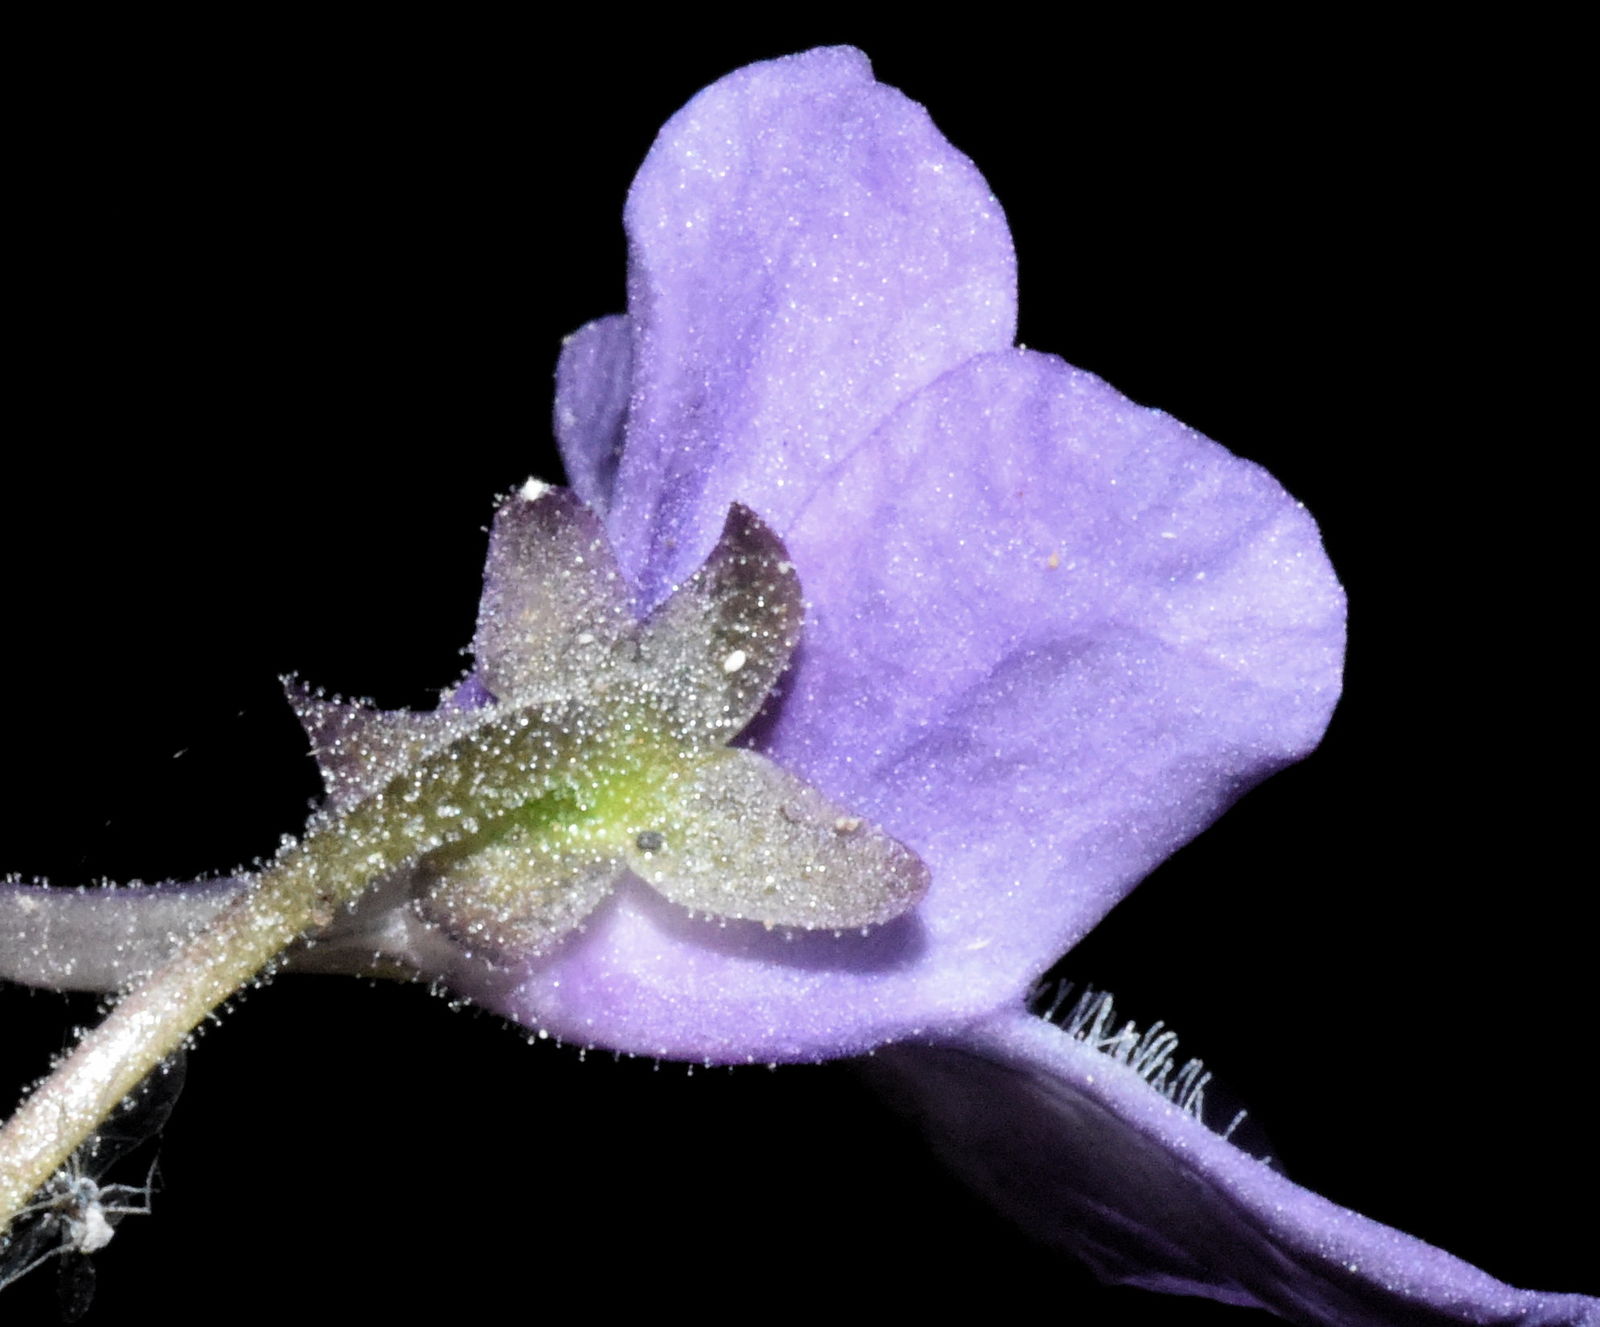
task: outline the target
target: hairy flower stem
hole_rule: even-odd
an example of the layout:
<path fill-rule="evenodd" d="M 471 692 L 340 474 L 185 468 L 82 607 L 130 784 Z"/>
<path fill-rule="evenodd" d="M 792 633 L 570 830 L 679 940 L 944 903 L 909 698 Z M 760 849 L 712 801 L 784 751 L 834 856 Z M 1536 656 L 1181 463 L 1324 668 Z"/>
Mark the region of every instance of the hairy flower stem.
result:
<path fill-rule="evenodd" d="M 434 753 L 399 771 L 385 786 L 339 815 L 318 817 L 304 839 L 288 847 L 240 896 L 118 1004 L 33 1093 L 0 1132 L 0 1230 L 4 1229 L 35 1192 L 144 1077 L 177 1048 L 208 1013 L 271 964 L 295 940 L 327 925 L 379 878 L 431 852 L 461 841 L 471 829 L 480 840 L 491 837 L 507 823 L 507 816 L 537 794 L 535 772 L 550 760 L 549 732 L 522 711 L 494 716 Z"/>
<path fill-rule="evenodd" d="M 326 925 L 380 876 L 462 837 L 462 806 L 475 811 L 475 824 L 497 823 L 527 797 L 526 772 L 536 766 L 541 733 L 522 713 L 491 721 L 402 772 L 342 815 L 322 818 L 187 944 L 136 988 L 77 1046 L 0 1131 L 0 1230 L 136 1084 L 176 1049 L 203 1018 L 302 936 Z"/>
<path fill-rule="evenodd" d="M 207 1014 L 270 964 L 292 941 L 330 918 L 335 907 L 354 900 L 374 877 L 371 864 L 345 861 L 350 846 L 336 823 L 291 849 L 189 943 L 125 997 L 99 1026 L 92 1030 L 34 1092 L 0 1132 L 0 1230 L 151 1070 L 175 1051 Z"/>

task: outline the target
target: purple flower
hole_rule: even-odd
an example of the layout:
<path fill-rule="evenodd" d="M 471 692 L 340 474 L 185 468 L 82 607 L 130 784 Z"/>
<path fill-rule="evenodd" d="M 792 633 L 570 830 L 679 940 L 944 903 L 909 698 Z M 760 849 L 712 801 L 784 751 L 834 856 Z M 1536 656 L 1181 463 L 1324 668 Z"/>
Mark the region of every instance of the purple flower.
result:
<path fill-rule="evenodd" d="M 755 742 L 917 846 L 937 878 L 915 924 L 803 949 L 763 935 L 709 938 L 629 898 L 556 964 L 542 964 L 510 999 L 519 1017 L 566 1036 L 666 1055 L 727 1060 L 832 1056 L 972 1019 L 1014 1001 L 1137 880 L 1256 780 L 1313 746 L 1337 695 L 1344 607 L 1308 517 L 1260 470 L 1054 359 L 1013 349 L 1014 263 L 1004 218 L 979 175 L 900 94 L 875 83 L 860 55 L 839 49 L 742 71 L 701 96 L 665 130 L 629 197 L 632 317 L 591 323 L 568 343 L 558 376 L 557 426 L 575 490 L 604 515 L 622 565 L 647 607 L 697 564 L 740 493 L 784 534 L 813 611 L 779 710 Z M 702 974 L 686 1000 L 683 973 Z"/>
<path fill-rule="evenodd" d="M 1514 1292 L 1456 1260 L 1314 1197 L 1205 1129 L 1125 1070 L 1020 1009 L 1028 985 L 1138 879 L 1255 781 L 1314 745 L 1338 692 L 1343 603 L 1308 517 L 1262 472 L 1057 360 L 1011 349 L 1014 269 L 1003 218 L 981 179 L 913 104 L 875 82 L 857 52 L 830 49 L 742 70 L 705 91 L 663 130 L 629 197 L 630 317 L 590 324 L 566 346 L 558 381 L 557 424 L 573 485 L 600 512 L 646 606 L 698 563 L 731 500 L 750 502 L 784 533 L 814 611 L 782 704 L 755 744 L 899 835 L 927 860 L 935 882 L 915 924 L 796 948 L 760 934 L 708 937 L 639 897 L 626 898 L 575 948 L 533 968 L 507 999 L 516 1016 L 585 1042 L 716 1060 L 813 1056 L 910 1041 L 881 1060 L 963 1170 L 1024 1220 L 1120 1280 L 1263 1306 L 1302 1321 L 1580 1321 L 1594 1301 Z"/>
<path fill-rule="evenodd" d="M 448 962 L 455 984 L 522 1022 L 586 1044 L 711 1062 L 824 1058 L 884 1046 L 882 1075 L 924 1118 L 954 1163 L 1028 1224 L 1119 1280 L 1266 1306 L 1301 1321 L 1587 1322 L 1593 1301 L 1515 1293 L 1443 1254 L 1328 1205 L 1232 1147 L 1129 1071 L 1022 1011 L 1031 983 L 1147 872 L 1257 780 L 1314 746 L 1337 695 L 1343 604 L 1309 519 L 1263 472 L 1057 360 L 1012 349 L 1013 267 L 1005 222 L 978 174 L 900 94 L 876 84 L 855 52 L 822 51 L 741 71 L 705 92 L 664 130 L 630 198 L 631 317 L 590 324 L 562 355 L 556 419 L 574 488 L 602 517 L 643 611 L 701 564 L 734 501 L 751 505 L 784 536 L 811 608 L 799 654 L 777 703 L 745 740 L 916 849 L 933 873 L 928 900 L 914 915 L 861 934 L 793 936 L 689 916 L 626 880 L 567 944 L 510 972 Z"/>

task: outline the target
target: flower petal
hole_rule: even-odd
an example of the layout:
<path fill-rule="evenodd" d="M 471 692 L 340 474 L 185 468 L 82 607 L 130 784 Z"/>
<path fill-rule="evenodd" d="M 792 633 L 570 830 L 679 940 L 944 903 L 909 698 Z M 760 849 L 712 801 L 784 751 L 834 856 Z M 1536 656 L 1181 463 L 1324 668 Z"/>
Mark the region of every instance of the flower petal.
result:
<path fill-rule="evenodd" d="M 596 319 L 565 339 L 557 365 L 554 424 L 570 486 L 593 511 L 603 516 L 609 508 L 616 471 L 621 457 L 630 386 L 632 328 L 626 314 Z"/>
<path fill-rule="evenodd" d="M 1591 1327 L 1600 1321 L 1600 1299 L 1516 1290 L 1437 1248 L 1326 1201 L 1226 1141 L 1153 1089 L 1136 1073 L 1045 1022 L 1019 1011 L 990 1019 L 945 1045 L 891 1047 L 872 1058 L 868 1070 L 904 1107 L 920 1117 L 949 1164 L 1037 1236 L 1089 1262 L 1106 1280 L 1266 1309 L 1294 1322 L 1367 1327 L 1461 1323 L 1556 1327 Z"/>
<path fill-rule="evenodd" d="M 1161 413 L 1135 406 L 1103 383 L 1052 358 L 1014 351 L 977 358 L 910 400 L 817 491 L 785 537 L 811 612 L 781 708 L 756 726 L 757 744 L 786 768 L 918 853 L 933 873 L 929 896 L 915 915 L 863 936 L 810 936 L 794 944 L 755 929 L 695 923 L 626 888 L 593 918 L 587 936 L 528 973 L 507 1010 L 524 1022 L 611 1047 L 690 1058 L 809 1058 L 843 1053 L 1004 1008 L 1154 865 L 1209 823 L 1245 788 L 1313 746 L 1338 696 L 1344 603 L 1309 516 L 1265 473 Z"/>
<path fill-rule="evenodd" d="M 1161 412 L 1138 407 L 1102 381 L 1051 357 L 1015 351 L 975 360 L 917 396 L 836 474 L 794 525 L 787 540 L 813 609 L 786 705 L 766 744 L 772 755 L 907 841 L 934 869 L 934 888 L 921 916 L 959 969 L 946 975 L 955 988 L 1007 973 L 1018 995 L 1147 873 L 1210 823 L 1246 789 L 1317 744 L 1340 690 L 1345 604 L 1311 518 L 1269 475 Z"/>
<path fill-rule="evenodd" d="M 972 163 L 944 140 L 920 106 L 874 80 L 861 52 L 835 47 L 750 66 L 705 89 L 664 127 L 633 184 L 625 216 L 631 245 L 632 391 L 626 442 L 608 518 L 620 562 L 651 605 L 700 562 L 733 501 L 748 500 L 782 530 L 821 474 L 849 452 L 901 400 L 974 354 L 1011 344 L 1015 319 L 1014 258 L 1002 211 Z M 594 485 L 594 428 L 577 452 L 573 481 L 582 493 Z"/>

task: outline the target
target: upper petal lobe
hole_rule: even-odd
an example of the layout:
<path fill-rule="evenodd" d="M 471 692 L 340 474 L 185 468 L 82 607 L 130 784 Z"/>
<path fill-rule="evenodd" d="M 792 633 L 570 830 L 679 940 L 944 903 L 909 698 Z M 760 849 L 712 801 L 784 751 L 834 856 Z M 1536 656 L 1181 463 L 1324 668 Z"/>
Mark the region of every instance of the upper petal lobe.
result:
<path fill-rule="evenodd" d="M 732 501 L 748 501 L 781 531 L 821 474 L 862 440 L 897 403 L 971 355 L 1011 344 L 1015 322 L 1014 256 L 1002 212 L 975 166 L 944 139 L 920 106 L 875 80 L 860 52 L 836 47 L 741 69 L 701 93 L 664 127 L 634 183 L 625 212 L 631 253 L 632 396 L 609 522 L 622 564 L 651 605 L 704 557 Z"/>

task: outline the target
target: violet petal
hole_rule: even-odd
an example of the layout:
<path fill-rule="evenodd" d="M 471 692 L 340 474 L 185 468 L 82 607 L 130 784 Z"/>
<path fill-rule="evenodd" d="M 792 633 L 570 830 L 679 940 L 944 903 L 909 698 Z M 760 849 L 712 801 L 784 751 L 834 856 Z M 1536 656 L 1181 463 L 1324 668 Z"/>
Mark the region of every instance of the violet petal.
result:
<path fill-rule="evenodd" d="M 632 328 L 627 315 L 612 315 L 591 322 L 566 338 L 558 360 L 554 406 L 554 427 L 561 449 L 570 486 L 595 513 L 603 516 L 609 509 L 616 471 L 621 456 L 631 380 Z"/>
<path fill-rule="evenodd" d="M 873 78 L 866 56 L 850 48 L 821 49 L 739 70 L 700 93 L 663 128 L 632 186 L 625 217 L 630 243 L 629 305 L 634 337 L 628 434 L 608 518 L 620 562 L 650 606 L 701 562 L 732 502 L 762 492 L 758 509 L 782 531 L 819 476 L 856 446 L 897 403 L 974 354 L 1011 344 L 1015 318 L 1015 260 L 1001 209 L 972 163 L 944 140 L 921 107 Z M 581 493 L 593 466 L 576 465 Z"/>
<path fill-rule="evenodd" d="M 990 1018 L 943 1045 L 891 1047 L 875 1056 L 869 1071 L 907 1109 L 919 1116 L 948 1163 L 1036 1236 L 1085 1260 L 1109 1281 L 1264 1308 L 1294 1322 L 1365 1327 L 1466 1323 L 1534 1327 L 1593 1327 L 1600 1319 L 1600 1299 L 1517 1290 L 1437 1248 L 1320 1198 L 1233 1145 L 1146 1084 L 1141 1076 L 1044 1021 L 1019 1011 Z"/>
<path fill-rule="evenodd" d="M 1137 406 L 1101 380 L 1051 357 L 1017 351 L 976 359 L 917 396 L 844 465 L 795 522 L 787 540 L 813 608 L 784 711 L 765 742 L 770 754 L 879 821 L 925 856 L 936 877 L 923 919 L 957 953 L 976 952 L 956 986 L 1008 969 L 1016 992 L 1075 943 L 1144 875 L 1215 819 L 1244 790 L 1316 745 L 1340 692 L 1345 603 L 1310 516 L 1265 472 L 1161 412 Z"/>

